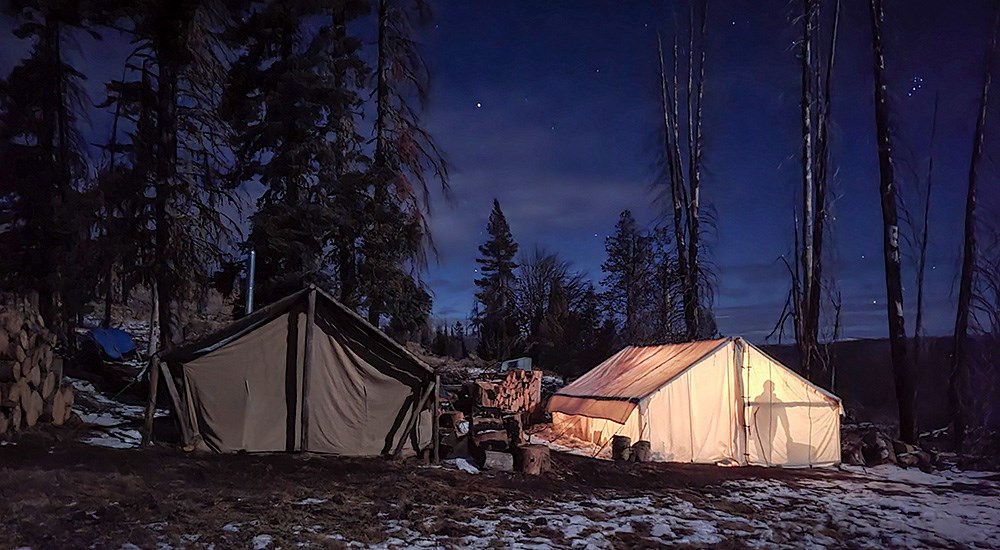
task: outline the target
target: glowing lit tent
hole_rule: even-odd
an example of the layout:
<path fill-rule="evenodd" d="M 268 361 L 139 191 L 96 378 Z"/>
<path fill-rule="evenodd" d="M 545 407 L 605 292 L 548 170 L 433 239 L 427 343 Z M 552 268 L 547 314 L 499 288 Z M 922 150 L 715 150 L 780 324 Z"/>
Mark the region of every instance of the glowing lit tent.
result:
<path fill-rule="evenodd" d="M 739 337 L 672 345 L 625 348 L 552 396 L 547 408 L 552 412 L 554 430 L 604 446 L 615 435 L 629 436 L 632 441 L 649 440 L 655 460 L 663 461 L 800 467 L 832 465 L 840 462 L 840 417 L 843 409 L 839 398 L 812 384 Z"/>

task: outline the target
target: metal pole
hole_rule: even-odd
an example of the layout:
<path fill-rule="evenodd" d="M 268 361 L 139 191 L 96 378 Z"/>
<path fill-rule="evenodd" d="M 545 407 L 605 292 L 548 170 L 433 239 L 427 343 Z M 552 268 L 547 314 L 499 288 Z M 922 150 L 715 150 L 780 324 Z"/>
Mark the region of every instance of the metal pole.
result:
<path fill-rule="evenodd" d="M 255 273 L 255 256 L 256 258 L 255 250 L 251 250 L 249 257 L 249 269 L 248 284 L 246 302 L 246 314 L 252 313 L 254 305 Z"/>

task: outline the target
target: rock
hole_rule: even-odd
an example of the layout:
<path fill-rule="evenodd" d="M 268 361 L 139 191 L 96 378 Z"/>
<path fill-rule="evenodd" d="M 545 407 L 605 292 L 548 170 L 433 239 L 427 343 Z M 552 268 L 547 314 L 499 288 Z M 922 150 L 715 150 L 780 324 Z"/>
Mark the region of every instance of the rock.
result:
<path fill-rule="evenodd" d="M 896 455 L 907 453 L 915 453 L 918 449 L 914 446 L 898 440 L 894 440 L 892 443 L 893 449 Z"/>
<path fill-rule="evenodd" d="M 896 454 L 893 447 L 892 442 L 888 437 L 877 430 L 873 429 L 863 436 L 861 451 L 866 464 L 869 466 L 874 466 L 884 464 L 896 464 Z"/>
<path fill-rule="evenodd" d="M 919 457 L 916 453 L 910 452 L 904 452 L 904 453 L 896 455 L 896 463 L 903 468 L 907 468 L 918 465 L 919 461 Z"/>
<path fill-rule="evenodd" d="M 866 465 L 862 449 L 863 446 L 861 437 L 855 433 L 844 434 L 842 441 L 842 455 L 841 459 L 842 463 L 850 465 L 862 466 Z"/>
<path fill-rule="evenodd" d="M 935 468 L 936 461 L 934 455 L 929 452 L 920 449 L 916 454 L 918 460 L 917 464 L 918 468 L 927 473 L 932 472 Z"/>
<path fill-rule="evenodd" d="M 514 460 L 512 454 L 504 452 L 486 451 L 485 454 L 484 468 L 487 469 L 508 472 L 512 472 L 514 469 Z"/>

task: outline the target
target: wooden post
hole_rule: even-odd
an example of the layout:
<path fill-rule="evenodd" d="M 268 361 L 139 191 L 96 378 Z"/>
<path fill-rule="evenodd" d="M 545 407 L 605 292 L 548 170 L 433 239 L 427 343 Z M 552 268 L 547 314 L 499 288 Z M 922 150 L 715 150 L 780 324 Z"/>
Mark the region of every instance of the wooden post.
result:
<path fill-rule="evenodd" d="M 312 346 L 315 318 L 316 288 L 310 287 L 307 299 L 306 322 L 304 341 L 304 349 L 302 371 L 301 430 L 301 451 L 308 451 L 309 405 L 309 379 L 312 363 Z"/>
<path fill-rule="evenodd" d="M 188 424 L 189 416 L 187 409 L 187 404 L 181 401 L 174 380 L 167 364 L 163 362 L 162 367 L 165 383 L 169 393 L 174 403 L 175 414 L 177 415 L 181 431 L 183 447 L 189 446 L 192 442 L 192 435 Z"/>
<path fill-rule="evenodd" d="M 403 434 L 393 453 L 393 458 L 398 458 L 409 436 L 415 429 L 420 416 L 420 412 L 433 391 L 436 391 L 434 385 L 429 385 L 422 397 L 417 403 L 413 410 L 411 417 Z"/>
<path fill-rule="evenodd" d="M 432 463 L 436 464 L 440 462 L 440 400 L 441 396 L 440 391 L 440 375 L 435 373 L 434 392 L 433 416 L 432 435 Z"/>
<path fill-rule="evenodd" d="M 152 439 L 153 422 L 155 414 L 156 398 L 158 388 L 159 368 L 159 358 L 158 354 L 154 354 L 150 359 L 149 364 L 149 374 L 150 378 L 149 387 L 149 393 L 145 415 L 145 422 L 141 446 L 146 447 L 151 443 Z"/>

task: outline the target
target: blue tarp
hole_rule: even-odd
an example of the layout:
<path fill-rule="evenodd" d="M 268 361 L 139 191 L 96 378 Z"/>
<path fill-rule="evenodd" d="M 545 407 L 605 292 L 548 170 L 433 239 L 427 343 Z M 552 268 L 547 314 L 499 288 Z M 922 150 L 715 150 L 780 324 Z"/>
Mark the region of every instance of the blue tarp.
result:
<path fill-rule="evenodd" d="M 123 330 L 114 328 L 95 328 L 90 330 L 90 336 L 107 358 L 114 360 L 118 360 L 123 359 L 123 356 L 131 353 L 136 350 L 136 346 L 131 336 Z"/>

